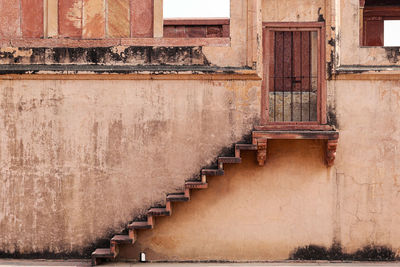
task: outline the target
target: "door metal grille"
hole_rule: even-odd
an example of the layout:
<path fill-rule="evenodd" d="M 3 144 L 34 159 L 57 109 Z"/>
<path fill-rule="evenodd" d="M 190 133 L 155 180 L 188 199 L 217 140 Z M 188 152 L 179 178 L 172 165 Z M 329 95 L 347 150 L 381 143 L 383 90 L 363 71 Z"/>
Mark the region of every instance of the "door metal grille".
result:
<path fill-rule="evenodd" d="M 318 37 L 317 32 L 311 31 L 275 31 L 273 38 L 274 53 L 273 54 L 273 71 L 270 72 L 270 83 L 268 97 L 269 105 L 269 121 L 274 122 L 312 122 L 317 121 L 317 109 L 318 81 L 317 77 L 318 43 Z"/>

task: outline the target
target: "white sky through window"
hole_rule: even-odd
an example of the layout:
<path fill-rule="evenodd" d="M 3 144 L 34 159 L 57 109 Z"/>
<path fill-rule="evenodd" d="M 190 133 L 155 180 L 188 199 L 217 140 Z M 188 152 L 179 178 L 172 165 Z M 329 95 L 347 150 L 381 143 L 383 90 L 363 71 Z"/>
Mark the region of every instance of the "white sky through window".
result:
<path fill-rule="evenodd" d="M 393 46 L 400 47 L 400 20 L 385 20 L 384 23 L 384 46 Z"/>
<path fill-rule="evenodd" d="M 164 0 L 164 18 L 198 18 L 221 17 L 230 17 L 230 0 Z"/>

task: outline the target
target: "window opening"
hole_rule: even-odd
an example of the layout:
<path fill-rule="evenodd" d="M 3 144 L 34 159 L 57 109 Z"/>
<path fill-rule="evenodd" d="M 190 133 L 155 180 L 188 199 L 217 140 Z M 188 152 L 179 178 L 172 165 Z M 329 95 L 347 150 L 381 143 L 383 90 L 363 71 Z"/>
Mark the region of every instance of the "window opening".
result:
<path fill-rule="evenodd" d="M 164 0 L 164 18 L 230 18 L 230 0 Z"/>
<path fill-rule="evenodd" d="M 398 23 L 394 22 L 400 20 L 400 1 L 396 0 L 360 0 L 360 44 L 363 46 L 400 46 L 400 41 L 396 41 L 400 32 Z"/>
<path fill-rule="evenodd" d="M 390 47 L 391 46 L 400 47 L 400 20 L 385 20 L 384 23 L 384 46 Z"/>
<path fill-rule="evenodd" d="M 164 37 L 169 38 L 219 38 L 224 37 L 226 38 L 230 36 L 230 0 L 164 0 L 163 9 L 164 7 Z"/>

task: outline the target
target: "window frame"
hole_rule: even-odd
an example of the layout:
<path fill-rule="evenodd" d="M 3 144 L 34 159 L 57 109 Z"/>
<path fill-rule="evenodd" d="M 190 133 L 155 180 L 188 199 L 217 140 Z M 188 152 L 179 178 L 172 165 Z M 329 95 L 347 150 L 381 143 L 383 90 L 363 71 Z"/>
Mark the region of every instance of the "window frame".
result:
<path fill-rule="evenodd" d="M 326 45 L 326 31 L 324 22 L 263 22 L 263 75 L 261 97 L 261 124 L 263 129 L 284 129 L 295 130 L 299 129 L 304 130 L 325 130 L 327 122 L 326 113 Z M 269 121 L 269 106 L 268 95 L 271 82 L 269 78 L 269 74 L 274 67 L 274 56 L 273 33 L 276 31 L 316 31 L 318 35 L 317 68 L 317 121 L 308 122 L 310 121 L 300 122 L 289 121 L 281 122 L 273 122 Z"/>
<path fill-rule="evenodd" d="M 400 20 L 400 6 L 394 6 L 390 5 L 382 6 L 365 6 L 365 0 L 360 0 L 360 38 L 359 42 L 361 47 L 384 47 L 384 20 Z M 378 44 L 371 44 L 372 41 L 369 41 L 369 30 L 373 26 L 368 25 L 368 21 L 373 21 L 377 22 L 378 32 L 374 32 L 373 36 L 377 35 L 379 38 Z"/>

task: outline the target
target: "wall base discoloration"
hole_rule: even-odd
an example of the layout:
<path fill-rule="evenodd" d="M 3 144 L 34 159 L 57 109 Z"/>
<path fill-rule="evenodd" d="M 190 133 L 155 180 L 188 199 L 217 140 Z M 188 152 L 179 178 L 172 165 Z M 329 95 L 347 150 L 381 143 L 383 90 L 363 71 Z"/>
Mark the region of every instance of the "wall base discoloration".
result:
<path fill-rule="evenodd" d="M 303 260 L 312 261 L 316 260 L 339 261 L 391 261 L 400 260 L 400 258 L 396 258 L 396 253 L 389 248 L 384 246 L 374 246 L 370 245 L 360 249 L 353 253 L 344 253 L 342 247 L 339 245 L 334 245 L 330 248 L 326 248 L 321 246 L 309 245 L 310 246 L 301 247 L 295 250 L 290 256 L 290 260 Z"/>

